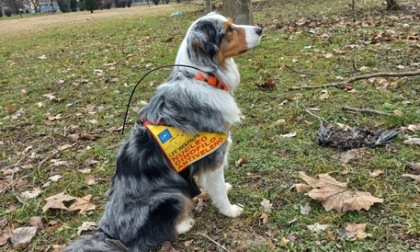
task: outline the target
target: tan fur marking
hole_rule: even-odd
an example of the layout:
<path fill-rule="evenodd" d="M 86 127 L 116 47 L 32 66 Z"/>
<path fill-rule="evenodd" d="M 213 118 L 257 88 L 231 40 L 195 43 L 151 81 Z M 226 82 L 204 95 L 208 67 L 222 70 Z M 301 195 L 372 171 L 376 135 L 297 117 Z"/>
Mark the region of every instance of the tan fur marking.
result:
<path fill-rule="evenodd" d="M 219 63 L 222 67 L 226 67 L 225 59 L 240 55 L 243 52 L 247 50 L 246 33 L 244 29 L 240 28 L 238 28 L 232 25 L 233 26 L 229 26 L 234 30 L 230 31 L 226 31 L 225 35 L 220 46 L 217 56 Z"/>
<path fill-rule="evenodd" d="M 184 207 L 183 211 L 179 214 L 175 223 L 175 225 L 179 224 L 180 223 L 184 220 L 188 218 L 190 218 L 190 214 L 193 207 L 193 203 L 191 199 L 187 197 L 183 196 L 182 197 L 184 205 Z M 178 235 L 177 233 L 176 235 Z M 175 232 L 176 234 L 176 231 Z"/>

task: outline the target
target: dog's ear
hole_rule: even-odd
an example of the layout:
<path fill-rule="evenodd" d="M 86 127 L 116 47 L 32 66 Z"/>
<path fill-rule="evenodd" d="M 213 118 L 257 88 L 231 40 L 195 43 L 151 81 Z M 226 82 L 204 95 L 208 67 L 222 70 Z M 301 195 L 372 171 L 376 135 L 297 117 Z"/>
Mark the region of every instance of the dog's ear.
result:
<path fill-rule="evenodd" d="M 200 52 L 208 55 L 211 57 L 215 56 L 219 50 L 219 46 L 224 35 L 217 29 L 217 25 L 209 21 L 203 20 L 196 23 L 196 24 L 191 35 L 193 36 L 191 40 L 192 44 L 191 46 Z"/>

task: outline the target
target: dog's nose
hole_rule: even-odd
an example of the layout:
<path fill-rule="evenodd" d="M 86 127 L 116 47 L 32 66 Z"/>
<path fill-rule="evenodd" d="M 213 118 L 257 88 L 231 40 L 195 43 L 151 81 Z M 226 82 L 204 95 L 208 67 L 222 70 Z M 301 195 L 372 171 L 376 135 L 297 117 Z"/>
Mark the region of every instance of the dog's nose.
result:
<path fill-rule="evenodd" d="M 255 29 L 256 34 L 260 36 L 261 36 L 262 32 L 262 29 L 258 27 L 258 28 Z"/>

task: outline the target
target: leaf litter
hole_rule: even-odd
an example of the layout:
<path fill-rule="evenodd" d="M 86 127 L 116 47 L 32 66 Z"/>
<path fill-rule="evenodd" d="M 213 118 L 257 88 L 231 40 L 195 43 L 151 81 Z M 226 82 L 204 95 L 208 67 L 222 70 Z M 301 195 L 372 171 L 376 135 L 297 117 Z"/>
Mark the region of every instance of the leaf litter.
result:
<path fill-rule="evenodd" d="M 326 211 L 336 210 L 337 212 L 358 211 L 364 209 L 369 210 L 372 205 L 376 203 L 383 203 L 383 199 L 375 197 L 368 192 L 359 191 L 348 188 L 346 182 L 340 182 L 331 177 L 329 174 L 319 174 L 317 179 L 311 177 L 302 172 L 299 172 L 299 177 L 307 182 L 312 188 L 312 190 L 305 194 L 317 201 L 321 202 Z"/>

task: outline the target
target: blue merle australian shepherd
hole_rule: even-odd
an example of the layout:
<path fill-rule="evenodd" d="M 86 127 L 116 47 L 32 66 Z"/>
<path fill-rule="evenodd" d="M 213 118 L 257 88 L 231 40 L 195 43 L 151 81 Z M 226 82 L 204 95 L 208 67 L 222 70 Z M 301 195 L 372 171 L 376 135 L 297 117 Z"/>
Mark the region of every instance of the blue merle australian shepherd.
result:
<path fill-rule="evenodd" d="M 211 13 L 198 19 L 191 25 L 179 49 L 175 63 L 198 67 L 201 71 L 185 67 L 175 67 L 167 80 L 159 86 L 153 98 L 139 113 L 139 120 L 128 138 L 122 145 L 118 154 L 116 171 L 107 195 L 108 199 L 104 213 L 99 223 L 99 228 L 94 234 L 83 236 L 77 241 L 71 244 L 65 251 L 89 252 L 98 251 L 112 252 L 121 251 L 140 252 L 159 247 L 164 241 L 173 241 L 180 234 L 187 232 L 193 227 L 194 221 L 190 215 L 193 197 L 201 193 L 193 178 L 198 179 L 200 185 L 211 198 L 213 204 L 223 215 L 234 218 L 239 216 L 243 210 L 240 206 L 230 203 L 227 194 L 230 185 L 224 182 L 224 168 L 227 164 L 229 146 L 231 142 L 230 137 L 212 153 L 192 163 L 181 172 L 177 173 L 146 126 L 146 124 L 170 126 L 191 134 L 198 132 L 210 132 L 228 134 L 230 126 L 240 121 L 240 112 L 232 94 L 240 82 L 240 76 L 233 58 L 256 46 L 260 41 L 262 30 L 258 27 L 233 24 L 231 20 L 215 13 Z"/>

